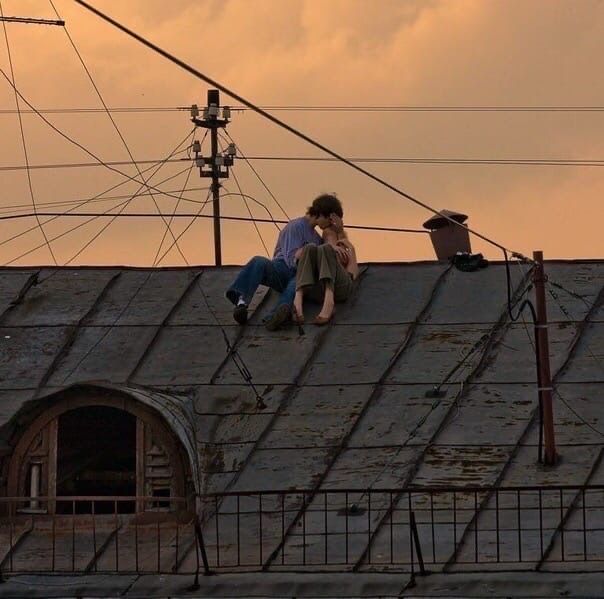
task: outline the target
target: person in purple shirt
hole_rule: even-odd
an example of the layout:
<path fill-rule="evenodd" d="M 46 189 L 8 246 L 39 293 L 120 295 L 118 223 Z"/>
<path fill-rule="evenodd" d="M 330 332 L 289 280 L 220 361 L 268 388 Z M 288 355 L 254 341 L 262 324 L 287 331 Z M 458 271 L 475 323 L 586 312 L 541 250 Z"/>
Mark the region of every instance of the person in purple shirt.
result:
<path fill-rule="evenodd" d="M 266 320 L 265 325 L 268 330 L 274 331 L 290 319 L 296 288 L 296 266 L 304 246 L 308 244 L 322 245 L 324 239 L 314 230 L 317 226 L 323 231 L 329 228 L 341 231 L 343 212 L 341 202 L 334 194 L 323 194 L 316 198 L 303 217 L 293 219 L 280 231 L 272 260 L 258 255 L 253 257 L 244 267 L 226 292 L 227 299 L 235 306 L 233 316 L 236 322 L 242 325 L 247 322 L 248 308 L 253 296 L 259 285 L 264 285 L 281 293 L 276 307 Z M 333 243 L 335 251 L 339 253 L 345 250 Z"/>

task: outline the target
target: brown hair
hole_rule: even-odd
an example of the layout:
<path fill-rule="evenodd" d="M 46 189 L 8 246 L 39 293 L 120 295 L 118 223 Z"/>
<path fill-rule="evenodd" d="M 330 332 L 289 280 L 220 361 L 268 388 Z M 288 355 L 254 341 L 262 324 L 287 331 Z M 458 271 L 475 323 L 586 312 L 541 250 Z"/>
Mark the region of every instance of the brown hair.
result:
<path fill-rule="evenodd" d="M 320 194 L 313 202 L 311 206 L 307 209 L 307 213 L 314 217 L 322 216 L 329 217 L 333 212 L 341 218 L 343 217 L 343 209 L 340 201 L 335 194 Z"/>

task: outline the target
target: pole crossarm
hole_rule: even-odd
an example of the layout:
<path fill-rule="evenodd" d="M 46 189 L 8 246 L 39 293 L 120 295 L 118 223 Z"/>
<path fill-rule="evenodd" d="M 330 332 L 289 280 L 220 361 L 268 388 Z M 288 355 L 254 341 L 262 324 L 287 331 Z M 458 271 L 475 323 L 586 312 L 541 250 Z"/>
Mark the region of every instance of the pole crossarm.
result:
<path fill-rule="evenodd" d="M 49 19 L 45 19 L 24 17 L 2 16 L 0 18 L 0 22 L 7 22 L 27 24 L 51 25 L 56 26 L 65 26 L 65 20 Z"/>

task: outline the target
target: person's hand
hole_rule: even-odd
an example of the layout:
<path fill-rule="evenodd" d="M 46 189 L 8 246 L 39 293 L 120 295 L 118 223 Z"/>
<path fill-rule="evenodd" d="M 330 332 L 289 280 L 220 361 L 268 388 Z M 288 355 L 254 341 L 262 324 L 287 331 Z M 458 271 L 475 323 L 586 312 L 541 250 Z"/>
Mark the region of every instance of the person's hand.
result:
<path fill-rule="evenodd" d="M 353 247 L 352 243 L 347 239 L 344 238 L 337 241 L 338 245 L 343 247 L 349 251 L 352 251 Z"/>
<path fill-rule="evenodd" d="M 333 212 L 330 216 L 330 222 L 332 226 L 337 233 L 341 233 L 342 232 L 344 227 L 343 223 L 343 219 Z"/>
<path fill-rule="evenodd" d="M 348 262 L 349 256 L 348 252 L 346 248 L 341 246 L 342 245 L 337 245 L 333 247 L 338 259 L 345 266 Z"/>

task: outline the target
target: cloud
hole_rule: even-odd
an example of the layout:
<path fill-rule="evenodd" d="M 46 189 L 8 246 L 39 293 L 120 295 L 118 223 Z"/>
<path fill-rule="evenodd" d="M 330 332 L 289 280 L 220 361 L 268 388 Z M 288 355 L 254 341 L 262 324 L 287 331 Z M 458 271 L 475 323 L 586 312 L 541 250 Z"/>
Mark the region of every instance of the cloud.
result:
<path fill-rule="evenodd" d="M 129 1 L 97 0 L 98 7 L 253 101 L 264 104 L 445 105 L 596 105 L 604 92 L 598 61 L 604 53 L 604 10 L 601 2 L 586 0 L 580 3 L 552 0 L 485 2 L 478 0 L 437 1 L 287 0 Z M 469 212 L 473 224 L 497 239 L 526 252 L 537 243 L 550 255 L 602 255 L 604 244 L 590 223 L 586 237 L 585 216 L 598 212 L 603 185 L 603 169 L 397 165 L 374 165 L 370 168 L 428 203 Z M 283 118 L 348 156 L 540 158 L 600 158 L 604 115 L 556 113 L 278 113 Z M 55 1 L 109 105 L 183 105 L 203 102 L 207 86 L 84 11 L 73 2 Z M 261 163 L 256 165 L 292 215 L 301 212 L 315 193 L 337 189 L 346 203 L 349 221 L 415 226 L 424 221 L 426 213 L 340 165 Z M 98 106 L 98 100 L 61 29 L 12 26 L 10 34 L 19 85 L 37 106 Z M 189 126 L 186 113 L 116 116 L 136 155 L 146 158 L 164 155 Z M 248 154 L 309 155 L 317 151 L 248 112 L 235 114 L 229 131 Z M 107 159 L 123 157 L 125 152 L 105 115 L 64 117 L 58 120 L 68 131 Z M 360 234 L 361 256 L 373 259 L 431 258 L 431 248 L 420 239 Z M 82 155 L 28 116 L 26 132 L 36 161 L 53 163 Z M 76 198 L 113 180 L 114 176 L 95 169 L 83 177 L 69 171 L 37 178 L 57 192 Z M 260 247 L 251 226 L 246 230 L 225 225 L 230 260 L 241 261 Z M 116 262 L 124 259 L 114 228 L 82 258 L 108 260 L 114 246 Z M 3 1 L 5 12 L 50 16 L 50 7 L 35 0 Z M 14 123 L 0 154 L 5 165 L 23 161 Z M 200 226 L 191 245 L 194 260 L 211 260 L 209 231 Z M 238 169 L 242 185 L 264 201 L 272 201 L 242 163 Z M 156 227 L 138 229 L 129 242 L 144 249 L 158 240 Z M 23 179 L 11 177 L 4 186 L 11 196 L 27 197 Z M 10 91 L 0 86 L 1 107 L 13 107 Z M 245 207 L 231 198 L 224 205 L 234 213 L 245 214 Z M 0 246 L 0 258 L 9 259 L 19 248 Z M 46 186 L 37 184 L 41 197 L 51 196 Z M 275 236 L 271 228 L 265 230 L 269 244 Z M 545 219 L 542 228 L 534 227 L 539 218 Z"/>

